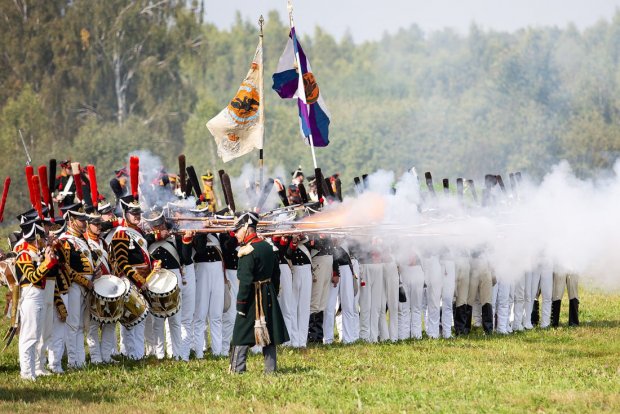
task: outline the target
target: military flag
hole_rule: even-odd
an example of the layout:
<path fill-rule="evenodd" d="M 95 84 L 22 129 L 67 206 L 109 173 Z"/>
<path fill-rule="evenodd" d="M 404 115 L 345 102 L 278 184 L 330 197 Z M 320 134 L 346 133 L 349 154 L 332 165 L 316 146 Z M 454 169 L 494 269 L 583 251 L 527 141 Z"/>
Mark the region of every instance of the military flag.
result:
<path fill-rule="evenodd" d="M 279 60 L 276 71 L 273 75 L 273 88 L 281 98 L 297 98 L 301 133 L 309 146 L 312 138 L 312 144 L 317 147 L 326 147 L 329 143 L 329 132 L 330 116 L 311 68 L 310 63 L 297 38 L 295 31 L 295 27 L 291 25 L 289 39 L 282 55 Z"/>
<path fill-rule="evenodd" d="M 218 155 L 226 162 L 246 154 L 256 148 L 263 149 L 264 124 L 261 112 L 263 103 L 262 88 L 262 44 L 259 43 L 249 71 L 242 83 L 237 93 L 227 106 L 216 116 L 209 121 L 206 125 L 214 138 L 218 149 Z"/>

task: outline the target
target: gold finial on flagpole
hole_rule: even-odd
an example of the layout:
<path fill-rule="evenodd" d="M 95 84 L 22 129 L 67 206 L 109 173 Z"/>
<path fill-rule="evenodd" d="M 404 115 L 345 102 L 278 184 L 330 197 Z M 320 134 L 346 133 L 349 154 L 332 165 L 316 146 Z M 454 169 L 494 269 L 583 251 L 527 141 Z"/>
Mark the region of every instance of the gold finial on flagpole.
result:
<path fill-rule="evenodd" d="M 261 38 L 263 35 L 263 30 L 264 20 L 263 15 L 260 15 L 260 17 L 258 21 L 259 22 L 260 34 Z"/>

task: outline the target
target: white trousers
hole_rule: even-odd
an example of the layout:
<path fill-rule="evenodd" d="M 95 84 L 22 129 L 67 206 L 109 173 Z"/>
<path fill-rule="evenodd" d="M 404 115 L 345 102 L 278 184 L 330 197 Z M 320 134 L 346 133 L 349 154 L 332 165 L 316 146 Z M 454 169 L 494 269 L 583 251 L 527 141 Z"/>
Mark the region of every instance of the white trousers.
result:
<path fill-rule="evenodd" d="M 306 347 L 307 343 L 311 296 L 312 284 L 312 274 L 311 265 L 292 266 L 292 293 L 293 297 L 292 318 L 291 320 L 293 325 L 289 335 L 292 347 Z"/>
<path fill-rule="evenodd" d="M 52 339 L 54 312 L 54 294 L 55 280 L 51 279 L 46 281 L 46 285 L 44 291 L 43 305 L 41 319 L 42 323 L 41 332 L 41 337 L 37 344 L 36 360 L 35 369 L 37 374 L 43 372 L 47 363 L 46 351 Z"/>
<path fill-rule="evenodd" d="M 72 368 L 81 368 L 85 363 L 85 352 L 84 337 L 85 319 L 87 316 L 85 298 L 85 292 L 83 287 L 76 283 L 72 283 L 69 288 L 68 295 L 66 327 L 66 341 L 68 366 Z"/>
<path fill-rule="evenodd" d="M 399 339 L 406 339 L 412 337 L 420 340 L 422 336 L 422 321 L 424 285 L 424 273 L 420 265 L 410 266 L 404 265 L 400 267 L 401 271 L 401 279 L 407 298 L 406 303 L 399 303 Z"/>
<path fill-rule="evenodd" d="M 497 333 L 504 334 L 510 333 L 509 329 L 510 309 L 510 301 L 511 283 L 507 281 L 499 280 L 494 287 L 493 292 L 494 297 L 492 303 L 493 305 L 494 315 L 496 315 L 496 324 L 495 329 Z"/>
<path fill-rule="evenodd" d="M 89 317 L 88 324 L 87 342 L 89 349 L 91 363 L 107 363 L 111 361 L 111 356 L 116 353 L 116 323 L 100 323 Z M 101 332 L 101 338 L 99 335 Z"/>
<path fill-rule="evenodd" d="M 360 339 L 360 298 L 361 288 L 360 267 L 359 263 L 356 259 L 352 258 L 351 262 L 353 270 L 354 297 L 354 308 L 356 315 L 354 320 L 355 326 L 354 330 L 356 339 Z"/>
<path fill-rule="evenodd" d="M 194 264 L 196 277 L 196 299 L 194 317 L 194 345 L 197 358 L 204 358 L 205 334 L 208 319 L 208 323 L 210 334 L 211 353 L 216 356 L 223 355 L 222 346 L 222 324 L 224 301 L 224 272 L 221 260 L 216 262 L 199 262 Z"/>
<path fill-rule="evenodd" d="M 185 284 L 181 283 L 181 308 L 180 312 L 181 324 L 181 343 L 179 353 L 179 357 L 184 361 L 188 361 L 190 352 L 194 341 L 194 327 L 193 329 L 196 298 L 196 278 L 194 265 L 192 264 L 185 266 L 184 273 Z"/>
<path fill-rule="evenodd" d="M 383 341 L 387 340 L 398 341 L 398 321 L 399 299 L 399 276 L 397 267 L 395 262 L 384 263 L 383 274 L 384 287 L 383 290 L 383 305 L 382 305 L 379 319 L 380 329 L 380 339 Z M 389 314 L 389 324 L 386 318 L 386 303 Z"/>
<path fill-rule="evenodd" d="M 524 309 L 523 322 L 523 329 L 532 329 L 531 316 L 533 309 L 534 292 L 538 289 L 533 286 L 533 271 L 528 271 L 524 273 L 523 284 Z"/>
<path fill-rule="evenodd" d="M 231 304 L 229 310 L 223 314 L 223 325 L 222 348 L 222 355 L 228 355 L 230 350 L 230 343 L 232 338 L 236 316 L 236 305 L 237 295 L 239 288 L 239 284 L 237 276 L 237 269 L 226 269 L 226 278 L 230 284 L 231 296 Z"/>
<path fill-rule="evenodd" d="M 359 315 L 356 308 L 355 299 L 355 289 L 354 284 L 357 283 L 349 266 L 345 265 L 346 266 L 339 266 L 340 277 L 339 292 L 342 320 L 340 338 L 341 342 L 346 343 L 351 343 L 359 339 Z"/>
<path fill-rule="evenodd" d="M 155 339 L 155 355 L 158 359 L 162 359 L 166 355 L 170 358 L 177 359 L 181 359 L 181 351 L 183 347 L 182 332 L 182 296 L 181 292 L 181 305 L 179 311 L 173 315 L 165 318 L 153 317 L 152 322 L 153 335 Z M 177 276 L 177 282 L 180 290 L 182 286 L 182 281 L 181 274 L 179 269 L 168 269 Z"/>
<path fill-rule="evenodd" d="M 19 350 L 20 372 L 22 378 L 27 379 L 32 379 L 36 378 L 36 363 L 37 345 L 42 336 L 43 314 L 43 310 L 45 299 L 45 290 L 32 286 L 21 287 L 20 310 L 20 329 L 18 345 Z"/>
<path fill-rule="evenodd" d="M 360 312 L 360 338 L 369 342 L 377 342 L 379 337 L 379 321 L 382 308 L 385 309 L 385 304 L 383 295 L 384 285 L 383 274 L 384 266 L 381 262 L 377 264 L 360 264 L 360 275 L 362 287 L 360 287 L 360 296 L 359 300 Z"/>
<path fill-rule="evenodd" d="M 62 367 L 61 363 L 63 355 L 65 351 L 65 345 L 66 329 L 65 322 L 61 321 L 58 312 L 54 306 L 53 315 L 53 324 L 51 342 L 48 345 L 48 362 L 50 370 L 58 373 L 62 372 Z M 68 301 L 68 294 L 62 294 L 61 297 L 65 305 Z"/>
<path fill-rule="evenodd" d="M 341 282 L 339 281 L 337 285 L 333 287 L 333 283 L 330 283 L 329 287 L 329 291 L 327 303 L 323 316 L 323 344 L 329 344 L 333 343 L 334 339 L 334 333 L 335 317 L 337 310 L 340 305 L 339 293 Z"/>
<path fill-rule="evenodd" d="M 549 265 L 541 265 L 532 273 L 532 287 L 533 289 L 532 300 L 536 300 L 539 290 L 542 297 L 542 301 L 540 315 L 540 327 L 545 328 L 549 327 L 550 323 L 553 288 L 553 268 Z"/>
<path fill-rule="evenodd" d="M 512 325 L 512 331 L 521 331 L 524 329 L 525 313 L 525 294 L 526 276 L 529 272 L 525 272 L 522 276 L 517 279 L 514 284 L 513 314 Z"/>
<path fill-rule="evenodd" d="M 456 280 L 456 265 L 454 260 L 444 260 L 441 264 L 443 278 L 442 283 L 441 299 L 442 305 L 441 318 L 442 336 L 445 338 L 449 338 L 452 336 L 451 332 L 453 321 L 453 303 L 455 294 Z"/>
<path fill-rule="evenodd" d="M 293 324 L 293 309 L 296 305 L 293 295 L 292 278 L 292 272 L 290 266 L 287 264 L 279 264 L 280 272 L 280 290 L 278 293 L 278 301 L 289 336 L 291 336 L 293 331 L 293 326 L 296 326 L 296 320 Z M 283 345 L 290 345 L 292 341 L 288 341 Z"/>
<path fill-rule="evenodd" d="M 353 275 L 351 269 L 348 265 L 339 266 L 340 279 L 336 287 L 330 284 L 330 294 L 324 316 L 323 320 L 324 334 L 324 343 L 328 344 L 333 342 L 334 338 L 334 328 L 335 316 L 339 306 L 341 309 L 341 316 L 342 318 L 339 330 L 339 335 L 341 343 L 351 343 L 358 339 L 358 335 L 356 329 L 358 315 L 355 308 L 354 285 Z"/>
<path fill-rule="evenodd" d="M 312 257 L 312 266 L 311 264 L 313 278 L 310 310 L 310 313 L 315 313 L 324 311 L 327 305 L 333 270 L 333 259 L 332 255 L 322 255 Z"/>
<path fill-rule="evenodd" d="M 137 360 L 142 359 L 145 354 L 145 319 L 138 324 L 130 328 L 126 328 L 121 325 L 120 330 L 120 351 L 129 358 Z"/>
<path fill-rule="evenodd" d="M 91 363 L 95 363 L 110 362 L 112 354 L 116 353 L 116 323 L 105 324 L 94 321 L 90 315 L 90 309 L 87 304 L 87 301 L 91 298 L 87 296 L 85 299 L 85 308 L 84 312 L 86 336 L 86 341 L 88 345 Z M 101 338 L 99 335 L 101 331 Z"/>
<path fill-rule="evenodd" d="M 442 292 L 442 285 L 443 279 L 441 265 L 437 256 L 431 256 L 423 261 L 423 265 L 426 285 L 426 304 L 427 306 L 425 322 L 425 328 L 427 335 L 431 338 L 439 338 L 440 311 Z"/>
<path fill-rule="evenodd" d="M 469 294 L 470 276 L 471 267 L 469 258 L 460 256 L 456 260 L 456 277 L 455 298 L 455 302 L 456 308 L 467 304 Z"/>

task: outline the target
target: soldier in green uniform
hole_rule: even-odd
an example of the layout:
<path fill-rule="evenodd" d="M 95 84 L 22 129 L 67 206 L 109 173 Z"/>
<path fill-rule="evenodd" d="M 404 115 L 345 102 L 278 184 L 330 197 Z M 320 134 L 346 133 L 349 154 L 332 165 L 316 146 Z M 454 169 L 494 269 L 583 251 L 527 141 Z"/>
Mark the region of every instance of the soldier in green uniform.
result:
<path fill-rule="evenodd" d="M 240 245 L 238 253 L 239 258 L 238 269 L 239 290 L 237 296 L 237 314 L 231 343 L 234 347 L 231 355 L 230 372 L 239 373 L 246 371 L 246 359 L 249 348 L 255 345 L 261 345 L 264 357 L 266 374 L 273 372 L 277 369 L 276 345 L 288 341 L 289 337 L 277 299 L 280 281 L 279 259 L 272 246 L 256 233 L 256 227 L 259 221 L 256 213 L 248 212 L 238 218 L 235 225 L 235 235 Z"/>

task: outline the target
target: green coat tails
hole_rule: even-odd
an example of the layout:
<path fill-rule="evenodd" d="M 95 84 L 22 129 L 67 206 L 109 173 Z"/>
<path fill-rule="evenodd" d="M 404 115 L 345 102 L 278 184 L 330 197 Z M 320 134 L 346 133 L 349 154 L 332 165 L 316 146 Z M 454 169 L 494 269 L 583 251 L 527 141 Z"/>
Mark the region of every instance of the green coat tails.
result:
<path fill-rule="evenodd" d="M 237 312 L 231 345 L 255 345 L 254 325 L 255 319 L 255 287 L 254 282 L 271 279 L 271 283 L 262 284 L 262 296 L 263 308 L 271 342 L 276 345 L 288 341 L 289 337 L 277 299 L 280 282 L 280 272 L 277 254 L 273 249 L 272 245 L 265 241 L 257 238 L 255 242 L 240 248 L 237 276 L 239 281 L 239 289 L 237 297 Z"/>

